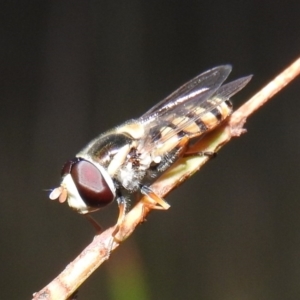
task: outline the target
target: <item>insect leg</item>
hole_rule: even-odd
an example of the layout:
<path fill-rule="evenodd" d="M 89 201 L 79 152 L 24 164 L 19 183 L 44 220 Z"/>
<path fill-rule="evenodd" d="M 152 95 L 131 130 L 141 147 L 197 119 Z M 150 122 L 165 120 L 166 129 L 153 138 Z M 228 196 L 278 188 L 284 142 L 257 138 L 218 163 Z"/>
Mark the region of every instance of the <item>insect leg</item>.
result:
<path fill-rule="evenodd" d="M 126 199 L 122 196 L 117 199 L 119 210 L 119 214 L 115 228 L 112 234 L 113 237 L 116 242 L 119 242 L 119 240 L 115 238 L 115 235 L 118 233 L 120 226 L 124 220 L 126 214 L 127 208 L 127 203 Z"/>
<path fill-rule="evenodd" d="M 121 196 L 117 199 L 119 208 L 119 214 L 117 222 L 111 236 L 111 239 L 108 246 L 107 258 L 109 257 L 113 247 L 113 243 L 115 242 L 119 244 L 123 241 L 117 237 L 117 235 L 123 222 L 126 215 L 127 209 L 127 202 L 125 197 Z M 149 187 L 145 186 L 141 186 L 141 193 L 146 196 L 146 200 L 144 200 L 144 204 L 151 207 L 152 209 L 167 210 L 170 206 L 166 201 L 154 193 Z"/>
<path fill-rule="evenodd" d="M 152 167 L 149 171 L 151 177 L 154 178 L 160 173 L 161 173 L 168 169 L 179 157 L 183 156 L 186 151 L 188 146 L 189 140 L 188 136 L 184 135 L 180 138 L 180 139 L 175 147 L 171 149 L 167 152 L 162 154 L 161 157 L 162 158 L 160 163 Z M 153 174 L 150 173 L 152 172 Z"/>
<path fill-rule="evenodd" d="M 96 220 L 89 214 L 84 214 L 84 215 L 89 222 L 91 223 L 94 228 L 95 228 L 96 232 L 97 235 L 101 233 L 103 231 L 102 228 Z"/>
<path fill-rule="evenodd" d="M 153 209 L 163 210 L 167 210 L 170 206 L 165 200 L 157 195 L 150 187 L 143 185 L 140 190 L 142 194 L 146 196 L 146 200 L 144 200 L 145 204 L 149 206 Z"/>
<path fill-rule="evenodd" d="M 201 151 L 199 152 L 188 152 L 184 153 L 183 157 L 198 156 L 206 156 L 210 158 L 215 158 L 217 156 L 217 152 L 209 151 Z"/>
<path fill-rule="evenodd" d="M 117 199 L 119 210 L 119 214 L 117 222 L 113 231 L 111 235 L 111 238 L 108 245 L 107 249 L 108 249 L 106 257 L 107 259 L 109 258 L 113 247 L 113 243 L 115 242 L 119 244 L 123 241 L 119 239 L 115 236 L 119 233 L 120 227 L 124 220 L 126 213 L 127 207 L 127 203 L 125 197 L 121 196 L 120 195 L 118 199 Z"/>

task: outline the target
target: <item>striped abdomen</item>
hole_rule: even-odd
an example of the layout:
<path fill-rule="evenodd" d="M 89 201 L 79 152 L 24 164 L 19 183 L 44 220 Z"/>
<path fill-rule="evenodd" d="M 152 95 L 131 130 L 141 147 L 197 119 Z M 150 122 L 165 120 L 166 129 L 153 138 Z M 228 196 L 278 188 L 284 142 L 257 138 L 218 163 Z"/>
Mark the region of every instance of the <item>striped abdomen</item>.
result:
<path fill-rule="evenodd" d="M 232 111 L 232 104 L 230 100 L 225 100 L 209 111 L 206 111 L 205 108 L 197 107 L 186 111 L 186 114 L 182 116 L 176 116 L 163 126 L 153 128 L 151 134 L 153 138 L 153 143 L 157 143 L 158 146 L 153 154 L 155 156 L 162 156 L 176 148 L 183 136 L 189 139 L 197 138 L 204 133 L 213 129 L 229 116 Z M 219 101 L 214 99 L 209 101 Z"/>

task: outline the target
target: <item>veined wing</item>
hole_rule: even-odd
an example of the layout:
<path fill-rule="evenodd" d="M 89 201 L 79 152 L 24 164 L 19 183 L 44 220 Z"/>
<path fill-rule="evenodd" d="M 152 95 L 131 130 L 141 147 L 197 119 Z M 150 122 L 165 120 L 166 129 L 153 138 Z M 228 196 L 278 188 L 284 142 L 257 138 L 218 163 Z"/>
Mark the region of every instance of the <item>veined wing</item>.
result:
<path fill-rule="evenodd" d="M 198 106 L 212 95 L 221 85 L 226 79 L 230 73 L 233 68 L 229 65 L 225 65 L 223 66 L 219 66 L 209 70 L 199 75 L 183 85 L 170 95 L 147 111 L 140 119 L 143 122 L 150 122 L 154 119 L 163 118 L 164 114 L 168 114 L 172 111 L 176 110 L 176 108 L 192 104 L 195 106 Z"/>
<path fill-rule="evenodd" d="M 214 96 L 214 98 L 221 98 L 225 100 L 228 99 L 235 94 L 245 87 L 251 79 L 253 75 L 249 75 L 230 82 L 226 84 L 221 86 L 217 91 Z"/>
<path fill-rule="evenodd" d="M 156 105 L 141 117 L 140 121 L 145 123 L 146 132 L 154 131 L 156 135 L 148 134 L 141 143 L 144 151 L 150 152 L 155 147 L 167 141 L 180 132 L 184 130 L 201 119 L 202 116 L 210 112 L 231 96 L 243 88 L 250 80 L 251 76 L 238 79 L 223 86 L 221 85 L 227 77 L 231 70 L 231 66 L 220 66 L 201 74 L 180 88 L 164 100 Z M 170 124 L 174 126 L 174 120 L 176 120 L 176 124 L 170 131 Z M 199 129 L 199 135 L 201 133 Z"/>

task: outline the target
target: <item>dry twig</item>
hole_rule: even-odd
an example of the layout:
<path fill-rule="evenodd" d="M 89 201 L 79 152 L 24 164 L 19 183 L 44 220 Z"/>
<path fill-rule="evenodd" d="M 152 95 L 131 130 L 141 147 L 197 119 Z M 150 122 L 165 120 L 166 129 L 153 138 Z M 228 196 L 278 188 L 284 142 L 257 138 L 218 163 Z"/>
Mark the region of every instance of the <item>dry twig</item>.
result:
<path fill-rule="evenodd" d="M 78 288 L 103 262 L 109 258 L 109 252 L 120 246 L 115 240 L 112 245 L 112 237 L 113 227 L 107 230 L 100 235 L 95 236 L 91 244 L 87 246 L 77 258 L 67 266 L 63 272 L 44 288 L 39 292 L 34 294 L 33 300 L 41 299 L 56 300 L 68 299 Z M 230 118 L 218 128 L 208 134 L 195 145 L 193 147 L 192 151 L 209 151 L 216 152 L 233 137 L 241 135 L 245 131 L 243 128 L 247 118 L 249 116 L 297 76 L 300 72 L 300 57 L 297 60 L 232 114 Z M 182 183 L 202 167 L 210 158 L 206 156 L 194 156 L 181 159 L 156 181 L 151 187 L 156 194 L 161 197 L 165 197 L 169 192 Z M 137 225 L 143 222 L 147 215 L 151 210 L 151 203 L 142 198 L 127 215 L 117 235 L 117 239 L 121 242 L 131 235 Z"/>

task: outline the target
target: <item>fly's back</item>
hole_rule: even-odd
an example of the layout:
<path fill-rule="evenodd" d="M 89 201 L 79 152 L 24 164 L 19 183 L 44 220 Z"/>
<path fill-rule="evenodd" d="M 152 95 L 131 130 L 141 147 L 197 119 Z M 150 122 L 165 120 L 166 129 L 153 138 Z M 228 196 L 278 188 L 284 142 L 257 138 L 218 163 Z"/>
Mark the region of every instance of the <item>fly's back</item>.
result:
<path fill-rule="evenodd" d="M 241 78 L 223 85 L 231 70 L 231 66 L 223 65 L 209 70 L 199 75 L 181 87 L 169 96 L 157 104 L 139 118 L 131 120 L 101 135 L 92 141 L 73 159 L 66 163 L 63 169 L 61 186 L 53 190 L 50 195 L 50 199 L 57 199 L 61 202 L 67 201 L 72 208 L 83 214 L 98 210 L 117 198 L 120 214 L 117 224 L 117 228 L 124 218 L 128 201 L 136 191 L 142 193 L 162 207 L 166 207 L 165 202 L 151 191 L 150 182 L 147 178 L 155 179 L 159 173 L 165 171 L 182 155 L 189 154 L 188 149 L 191 140 L 199 138 L 205 133 L 212 130 L 228 117 L 232 111 L 231 97 L 245 86 L 250 81 L 251 76 Z"/>

